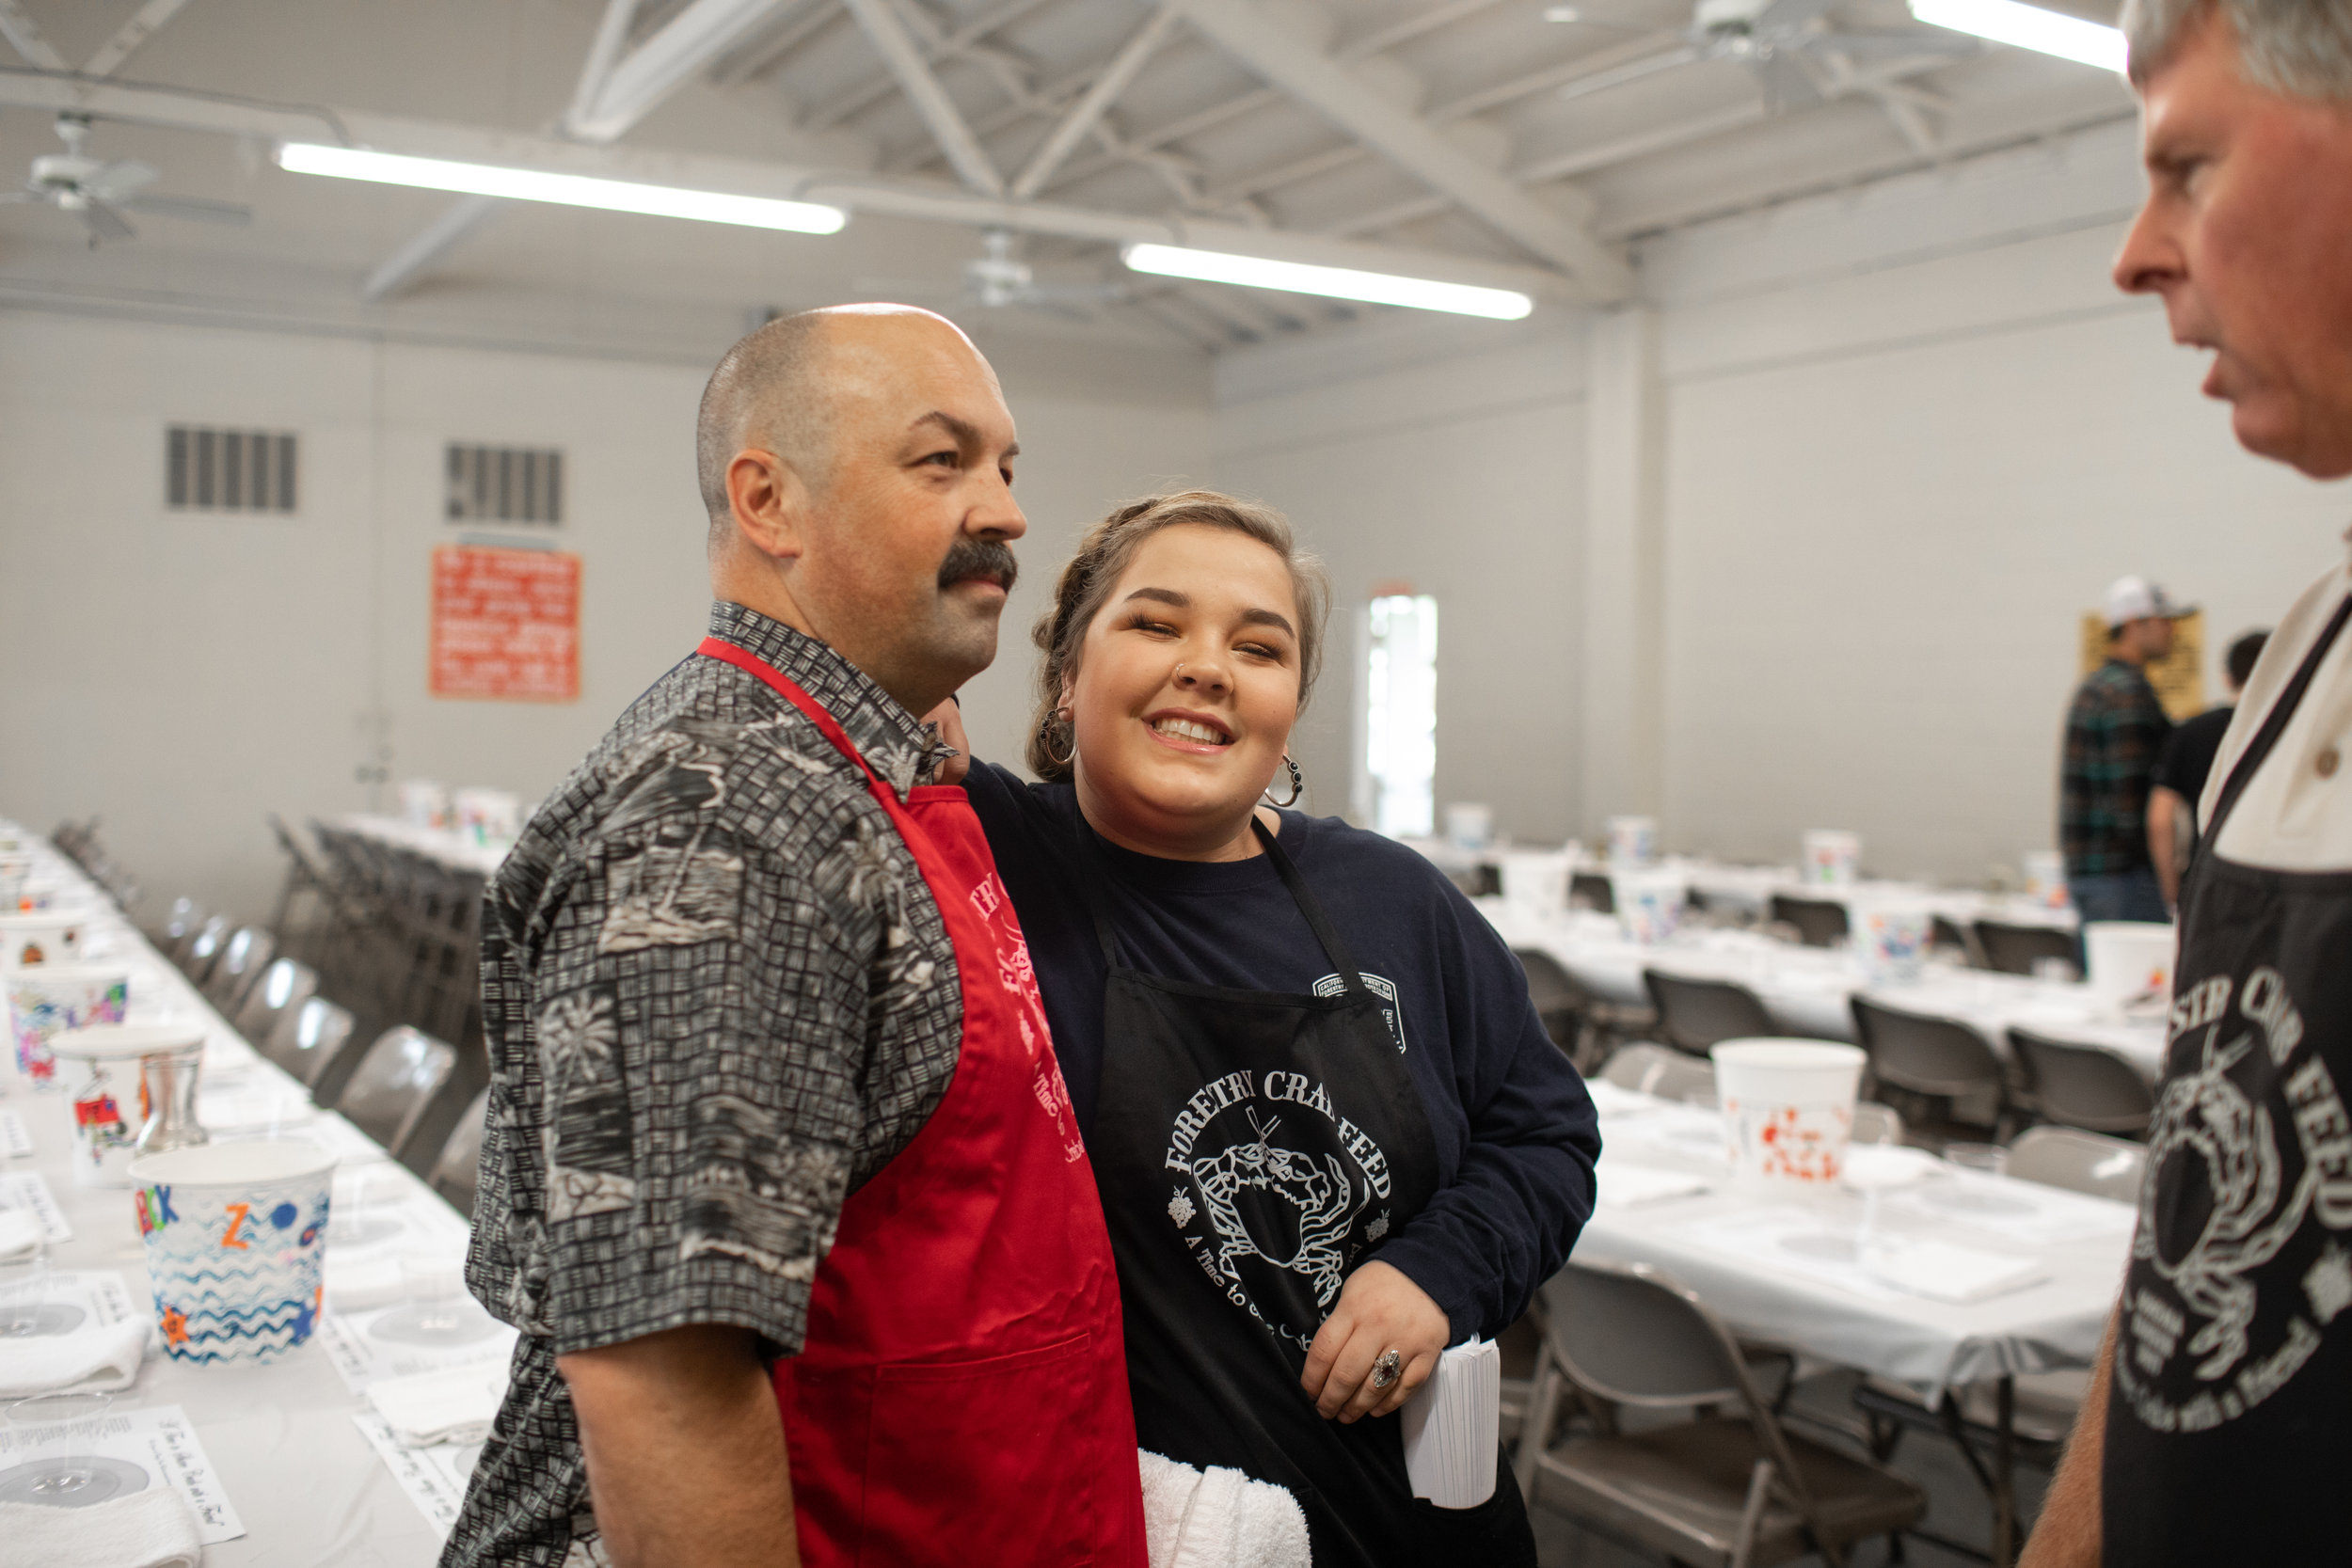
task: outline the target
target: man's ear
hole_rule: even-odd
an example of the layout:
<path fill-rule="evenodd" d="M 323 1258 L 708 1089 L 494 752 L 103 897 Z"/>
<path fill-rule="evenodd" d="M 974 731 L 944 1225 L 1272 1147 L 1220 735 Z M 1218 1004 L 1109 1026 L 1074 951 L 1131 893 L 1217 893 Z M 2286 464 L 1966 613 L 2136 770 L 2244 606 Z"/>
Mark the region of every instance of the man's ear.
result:
<path fill-rule="evenodd" d="M 736 532 L 755 550 L 780 562 L 796 560 L 805 551 L 810 496 L 806 485 L 795 470 L 778 455 L 756 448 L 738 451 L 726 470 L 726 486 Z"/>

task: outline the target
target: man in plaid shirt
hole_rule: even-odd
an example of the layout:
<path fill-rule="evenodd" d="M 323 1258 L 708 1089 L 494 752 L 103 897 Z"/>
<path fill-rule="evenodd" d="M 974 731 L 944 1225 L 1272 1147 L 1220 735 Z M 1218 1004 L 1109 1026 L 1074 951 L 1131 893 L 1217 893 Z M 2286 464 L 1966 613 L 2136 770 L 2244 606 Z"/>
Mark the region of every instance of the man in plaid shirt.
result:
<path fill-rule="evenodd" d="M 2144 578 L 2127 575 L 2107 590 L 2106 614 L 2109 639 L 2106 660 L 2077 687 L 2067 719 L 2060 784 L 2060 835 L 2071 894 L 2083 921 L 2116 920 L 2162 922 L 2169 918 L 2150 856 L 2145 824 L 2152 777 L 2172 726 L 2141 667 L 2169 654 L 2172 644 L 2172 617 L 2184 611 Z"/>

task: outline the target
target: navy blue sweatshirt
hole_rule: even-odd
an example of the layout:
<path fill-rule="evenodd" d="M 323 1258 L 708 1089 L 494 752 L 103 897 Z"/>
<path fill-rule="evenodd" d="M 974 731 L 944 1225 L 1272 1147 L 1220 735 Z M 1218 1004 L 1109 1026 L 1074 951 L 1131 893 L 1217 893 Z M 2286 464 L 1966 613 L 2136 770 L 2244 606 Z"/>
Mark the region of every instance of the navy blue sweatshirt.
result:
<path fill-rule="evenodd" d="M 1438 1157 L 1439 1189 L 1424 1211 L 1378 1248 L 1377 1257 L 1408 1275 L 1450 1317 L 1453 1341 L 1497 1334 L 1518 1317 L 1540 1284 L 1562 1266 L 1592 1209 L 1599 1142 L 1594 1107 L 1579 1075 L 1541 1028 L 1519 965 L 1494 929 L 1433 865 L 1412 849 L 1339 820 L 1283 811 L 1279 838 L 1388 1010 L 1425 1108 Z M 1334 992 L 1342 985 L 1268 856 L 1210 863 L 1137 855 L 1098 838 L 1123 962 L 1145 974 L 1188 982 L 1293 994 Z M 1104 1064 L 1104 961 L 1081 892 L 1077 808 L 1071 784 L 1032 784 L 1003 768 L 976 762 L 965 784 L 1029 943 L 1057 1049 L 1082 1128 L 1089 1133 Z"/>

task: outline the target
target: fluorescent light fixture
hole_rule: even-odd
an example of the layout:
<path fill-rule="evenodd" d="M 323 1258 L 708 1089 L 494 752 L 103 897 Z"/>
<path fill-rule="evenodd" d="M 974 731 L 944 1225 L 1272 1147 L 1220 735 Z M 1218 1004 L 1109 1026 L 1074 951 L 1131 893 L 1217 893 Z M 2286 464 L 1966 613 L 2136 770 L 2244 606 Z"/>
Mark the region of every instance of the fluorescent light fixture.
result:
<path fill-rule="evenodd" d="M 2126 71 L 2127 44 L 2120 29 L 2012 0 L 1911 0 L 1912 15 L 1920 22 L 2122 73 Z"/>
<path fill-rule="evenodd" d="M 808 233 L 833 233 L 843 228 L 848 214 L 838 208 L 798 201 L 753 197 L 302 143 L 285 143 L 278 149 L 278 163 L 289 171 L 422 188 Z"/>
<path fill-rule="evenodd" d="M 1532 312 L 1533 301 L 1527 294 L 1505 290 L 1140 242 L 1123 247 L 1122 258 L 1129 269 L 1152 274 L 1505 320 L 1520 320 Z"/>

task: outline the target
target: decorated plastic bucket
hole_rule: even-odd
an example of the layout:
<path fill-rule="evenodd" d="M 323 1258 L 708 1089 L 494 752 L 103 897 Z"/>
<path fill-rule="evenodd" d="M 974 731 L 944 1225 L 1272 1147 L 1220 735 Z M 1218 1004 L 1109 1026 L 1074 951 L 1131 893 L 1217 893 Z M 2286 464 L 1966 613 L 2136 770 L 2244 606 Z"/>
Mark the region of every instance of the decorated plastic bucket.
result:
<path fill-rule="evenodd" d="M 2175 928 L 2169 924 L 2133 922 L 2091 922 L 2082 927 L 2088 967 L 2087 982 L 2094 995 L 2111 1005 L 2122 1005 L 2148 995 L 2169 996 L 2171 989 L 2172 969 L 2177 942 Z"/>
<path fill-rule="evenodd" d="M 2023 890 L 2029 898 L 2047 907 L 2060 909 L 2067 907 L 2069 899 L 2063 854 L 2054 850 L 2027 851 L 2022 858 Z"/>
<path fill-rule="evenodd" d="M 1653 816 L 1621 816 L 1609 818 L 1607 824 L 1612 865 L 1621 867 L 1645 867 L 1654 863 L 1658 856 L 1658 824 Z"/>
<path fill-rule="evenodd" d="M 1448 804 L 1443 813 L 1446 838 L 1456 848 L 1474 851 L 1486 848 L 1492 842 L 1494 815 L 1490 806 L 1474 801 Z"/>
<path fill-rule="evenodd" d="M 1611 877 L 1615 916 L 1622 935 L 1629 942 L 1648 946 L 1670 939 L 1680 926 L 1688 893 L 1686 878 L 1680 873 L 1659 870 L 1615 871 Z"/>
<path fill-rule="evenodd" d="M 1851 832 L 1828 830 L 1809 830 L 1803 834 L 1800 877 L 1804 884 L 1819 886 L 1847 886 L 1857 880 L 1861 847 L 1860 837 Z"/>
<path fill-rule="evenodd" d="M 167 1023 L 98 1024 L 59 1036 L 52 1042 L 59 1082 L 72 1097 L 74 1145 L 73 1174 L 77 1186 L 120 1188 L 130 1185 L 128 1170 L 150 1111 L 143 1070 L 149 1057 L 176 1056 L 192 1071 L 200 1061 L 208 1035 L 203 1023 L 192 1020 Z"/>
<path fill-rule="evenodd" d="M 32 968 L 8 972 L 4 975 L 17 1072 L 39 1087 L 52 1086 L 56 1077 L 53 1043 L 60 1034 L 98 1025 L 122 1023 L 128 1007 L 129 971 L 111 965 L 47 963 Z"/>
<path fill-rule="evenodd" d="M 55 910 L 31 913 L 0 913 L 0 972 L 34 968 L 44 964 L 75 962 L 81 952 L 84 920 L 77 914 Z"/>
<path fill-rule="evenodd" d="M 1917 899 L 1856 897 L 1849 901 L 1850 941 L 1867 984 L 1874 986 L 1901 985 L 1916 982 L 1923 972 L 1933 927 L 1933 910 L 1925 902 Z"/>
<path fill-rule="evenodd" d="M 1711 1049 L 1726 1141 L 1738 1181 L 1749 1185 L 1826 1191 L 1837 1181 L 1844 1164 L 1866 1053 L 1856 1046 L 1795 1039 L 1743 1039 L 1721 1042 Z"/>
<path fill-rule="evenodd" d="M 144 1241 L 156 1323 L 167 1354 L 178 1360 L 204 1364 L 270 1360 L 307 1342 L 316 1328 L 323 1297 L 323 1260 L 335 1155 L 307 1140 L 288 1139 L 208 1145 L 139 1157 L 129 1167 L 135 1209 Z"/>

